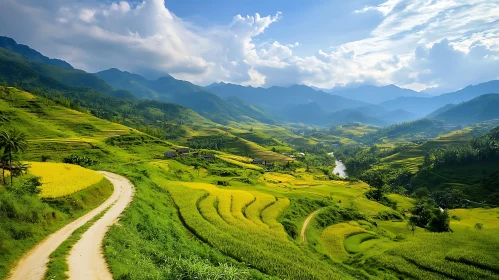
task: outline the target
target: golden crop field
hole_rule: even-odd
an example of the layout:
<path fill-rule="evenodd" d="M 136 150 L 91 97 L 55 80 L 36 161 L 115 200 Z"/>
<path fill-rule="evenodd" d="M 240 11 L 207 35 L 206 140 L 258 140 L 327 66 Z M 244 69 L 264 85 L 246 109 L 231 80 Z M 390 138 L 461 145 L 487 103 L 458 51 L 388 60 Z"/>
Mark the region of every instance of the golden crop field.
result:
<path fill-rule="evenodd" d="M 103 175 L 97 172 L 75 165 L 61 163 L 39 162 L 27 162 L 30 166 L 28 173 L 36 176 L 41 177 L 41 183 L 42 183 L 40 196 L 43 198 L 54 198 L 67 196 L 87 188 L 100 182 L 104 177 Z"/>
<path fill-rule="evenodd" d="M 181 215 L 185 222 L 197 236 L 222 252 L 238 260 L 252 265 L 265 273 L 278 276 L 287 279 L 350 279 L 340 268 L 326 265 L 322 260 L 310 252 L 299 247 L 287 238 L 284 228 L 276 219 L 291 203 L 288 198 L 278 198 L 262 193 L 222 188 L 206 183 L 169 181 L 168 183 L 160 183 L 163 187 L 167 188 L 179 209 Z"/>

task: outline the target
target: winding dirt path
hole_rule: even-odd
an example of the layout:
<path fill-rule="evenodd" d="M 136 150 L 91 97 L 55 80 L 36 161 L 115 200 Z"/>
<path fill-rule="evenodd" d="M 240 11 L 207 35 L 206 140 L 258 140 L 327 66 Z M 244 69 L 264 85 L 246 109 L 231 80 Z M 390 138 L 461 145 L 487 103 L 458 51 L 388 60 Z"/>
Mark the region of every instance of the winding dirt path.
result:
<path fill-rule="evenodd" d="M 113 279 L 102 253 L 102 242 L 109 227 L 116 222 L 121 214 L 132 200 L 134 193 L 134 188 L 130 181 L 124 177 L 111 173 L 105 172 L 101 172 L 112 182 L 116 189 L 119 189 L 119 197 L 113 206 L 106 212 L 102 218 L 97 221 L 83 234 L 81 239 L 74 245 L 68 257 L 69 271 L 69 279 L 76 280 L 80 279 L 84 280 L 105 279 Z"/>
<path fill-rule="evenodd" d="M 116 208 L 116 205 L 121 205 L 120 201 L 125 200 L 129 202 L 133 195 L 133 188 L 130 182 L 125 178 L 112 173 L 102 172 L 109 181 L 113 182 L 114 188 L 113 194 L 102 204 L 88 213 L 82 216 L 51 235 L 37 245 L 32 249 L 20 260 L 7 279 L 14 280 L 36 280 L 43 279 L 46 272 L 50 254 L 58 248 L 60 244 L 66 240 L 74 231 L 85 224 L 110 206 L 116 203 L 108 212 Z M 100 246 L 101 242 L 97 242 Z M 98 221 L 106 217 L 107 213 L 103 218 Z M 118 214 L 121 213 L 122 209 Z"/>
<path fill-rule="evenodd" d="M 306 230 L 308 226 L 308 225 L 311 220 L 320 210 L 320 209 L 313 212 L 308 216 L 304 222 L 304 223 L 302 227 L 300 235 L 301 239 L 301 240 L 304 244 L 307 240 L 306 237 Z"/>

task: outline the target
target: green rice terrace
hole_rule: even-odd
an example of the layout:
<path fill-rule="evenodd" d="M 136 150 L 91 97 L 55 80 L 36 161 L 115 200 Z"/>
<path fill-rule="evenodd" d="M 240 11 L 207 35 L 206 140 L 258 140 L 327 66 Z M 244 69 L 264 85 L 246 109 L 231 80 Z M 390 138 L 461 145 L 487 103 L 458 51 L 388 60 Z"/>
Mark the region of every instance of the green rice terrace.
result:
<path fill-rule="evenodd" d="M 218 125 L 206 123 L 203 127 L 184 125 L 183 135 L 165 140 L 119 123 L 97 118 L 84 110 L 75 111 L 57 102 L 11 87 L 0 87 L 0 131 L 20 130 L 26 137 L 26 148 L 15 155 L 18 162 L 63 162 L 81 165 L 90 170 L 103 170 L 126 176 L 135 187 L 134 199 L 106 234 L 102 246 L 104 258 L 114 279 L 499 279 L 499 209 L 491 201 L 476 206 L 465 202 L 479 199 L 467 197 L 463 186 L 482 190 L 482 197 L 495 194 L 493 175 L 497 170 L 495 158 L 483 163 L 460 164 L 463 174 L 478 172 L 477 165 L 483 164 L 490 182 L 490 190 L 474 180 L 465 180 L 460 176 L 444 173 L 453 168 L 451 163 L 436 164 L 439 154 L 433 155 L 431 164 L 428 153 L 435 150 L 465 145 L 483 133 L 471 133 L 474 128 L 463 128 L 392 153 L 375 146 L 374 153 L 380 153 L 367 168 L 352 171 L 352 177 L 341 178 L 331 173 L 336 162 L 327 153 L 333 151 L 346 162 L 347 168 L 363 165 L 346 160 L 349 155 L 356 159 L 371 147 L 357 144 L 348 152 L 349 143 L 361 143 L 364 136 L 378 130 L 368 126 L 342 126 L 336 137 L 326 136 L 328 132 L 299 135 L 286 128 L 257 122 Z M 7 278 L 23 255 L 48 235 L 93 209 L 110 195 L 109 184 L 101 183 L 79 192 L 50 199 L 40 198 L 38 193 L 20 192 L 36 178 L 28 168 L 14 176 L 13 186 L 0 185 L 0 279 Z M 67 257 L 73 245 L 95 220 L 71 236 L 50 259 L 43 279 L 64 279 L 68 277 Z M 425 170 L 448 178 L 456 189 L 465 192 L 443 207 L 434 188 L 417 176 Z M 401 169 L 408 170 L 416 188 L 401 190 L 405 183 L 386 176 L 380 183 L 365 174 L 383 169 Z M 180 151 L 189 148 L 187 152 L 167 158 L 165 152 Z M 319 142 L 340 143 L 340 147 L 327 146 Z M 69 201 L 78 199 L 82 203 L 74 207 Z M 340 140 L 349 137 L 357 141 Z M 4 182 L 9 182 L 9 172 Z"/>

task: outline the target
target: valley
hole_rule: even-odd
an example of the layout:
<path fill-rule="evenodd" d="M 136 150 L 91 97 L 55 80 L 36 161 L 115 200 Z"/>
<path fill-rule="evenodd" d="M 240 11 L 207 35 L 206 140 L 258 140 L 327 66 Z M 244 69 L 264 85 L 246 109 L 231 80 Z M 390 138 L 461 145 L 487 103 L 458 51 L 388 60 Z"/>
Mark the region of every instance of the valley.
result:
<path fill-rule="evenodd" d="M 497 80 L 434 97 L 394 86 L 366 87 L 328 92 L 301 85 L 263 88 L 217 83 L 204 87 L 169 76 L 152 79 L 114 68 L 93 74 L 73 68 L 69 63 L 48 58 L 2 37 L 0 44 L 0 161 L 2 172 L 0 191 L 0 279 L 499 279 L 499 117 L 495 109 L 499 90 Z M 431 100 L 432 107 L 422 106 Z M 386 92 L 385 98 L 375 98 Z"/>

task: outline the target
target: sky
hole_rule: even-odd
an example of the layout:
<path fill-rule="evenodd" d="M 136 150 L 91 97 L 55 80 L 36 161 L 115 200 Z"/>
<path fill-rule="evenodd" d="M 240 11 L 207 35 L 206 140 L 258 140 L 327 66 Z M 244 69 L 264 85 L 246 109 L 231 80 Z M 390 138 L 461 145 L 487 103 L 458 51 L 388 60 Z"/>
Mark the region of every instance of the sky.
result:
<path fill-rule="evenodd" d="M 115 67 L 153 79 L 168 73 L 176 78 L 202 85 L 221 82 L 267 87 L 277 85 L 303 84 L 320 88 L 351 87 L 369 84 L 381 86 L 390 84 L 434 94 L 452 91 L 473 84 L 499 79 L 499 0 L 252 0 L 139 0 L 121 1 L 99 0 L 0 0 L 0 35 L 12 37 L 19 43 L 28 45 L 48 56 L 66 60 L 75 67 L 92 73 Z"/>

